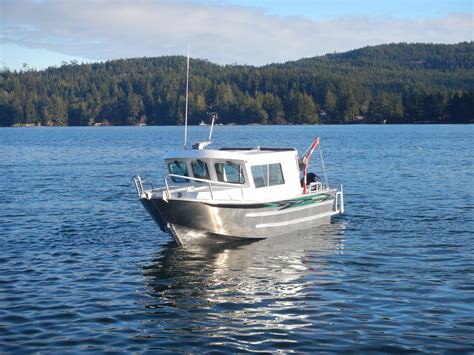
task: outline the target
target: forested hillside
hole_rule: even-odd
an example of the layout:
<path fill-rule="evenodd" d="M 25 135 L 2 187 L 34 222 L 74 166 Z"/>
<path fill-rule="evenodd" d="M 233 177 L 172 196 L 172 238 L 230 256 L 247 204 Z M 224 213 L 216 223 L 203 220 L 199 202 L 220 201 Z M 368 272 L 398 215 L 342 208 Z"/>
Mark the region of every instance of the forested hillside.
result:
<path fill-rule="evenodd" d="M 345 123 L 372 122 L 403 123 L 426 122 L 453 123 L 474 122 L 474 42 L 451 45 L 411 44 L 394 44 L 368 47 L 344 53 L 328 55 L 260 67 L 236 65 L 220 66 L 204 60 L 191 59 L 189 107 L 190 124 L 195 124 L 206 118 L 210 105 L 218 112 L 220 122 L 242 124 L 257 123 L 266 124 Z M 62 125 L 132 125 L 141 123 L 164 125 L 182 124 L 184 119 L 186 58 L 178 56 L 117 60 L 93 64 L 70 63 L 40 71 L 25 69 L 19 72 L 4 69 L 0 73 L 0 127 L 21 124 Z"/>

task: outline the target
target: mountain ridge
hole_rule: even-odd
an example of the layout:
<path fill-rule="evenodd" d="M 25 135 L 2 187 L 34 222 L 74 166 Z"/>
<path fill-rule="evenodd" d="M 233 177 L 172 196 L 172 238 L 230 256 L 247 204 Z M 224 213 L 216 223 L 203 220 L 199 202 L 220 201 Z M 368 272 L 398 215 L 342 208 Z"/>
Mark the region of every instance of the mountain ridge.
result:
<path fill-rule="evenodd" d="M 220 65 L 201 59 L 191 59 L 190 96 L 189 116 L 191 125 L 205 119 L 210 105 L 218 112 L 222 123 L 300 124 L 305 123 L 348 123 L 371 122 L 408 123 L 426 121 L 445 123 L 473 122 L 474 42 L 462 42 L 457 44 L 412 44 L 404 43 L 369 46 L 342 53 L 336 53 L 257 67 L 249 65 Z M 92 125 L 98 123 L 117 125 L 138 124 L 182 124 L 184 115 L 184 94 L 185 56 L 162 56 L 111 60 L 101 63 L 79 64 L 73 62 L 39 71 L 33 70 L 14 71 L 4 70 L 0 72 L 0 127 L 21 124 L 62 125 Z"/>

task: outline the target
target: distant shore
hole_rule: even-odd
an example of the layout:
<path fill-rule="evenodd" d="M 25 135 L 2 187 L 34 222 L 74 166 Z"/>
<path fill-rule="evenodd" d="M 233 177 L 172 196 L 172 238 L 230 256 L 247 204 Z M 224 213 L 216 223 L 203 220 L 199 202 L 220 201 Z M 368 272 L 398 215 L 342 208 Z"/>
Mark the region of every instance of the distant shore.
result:
<path fill-rule="evenodd" d="M 219 126 L 283 126 L 281 127 L 290 126 L 348 126 L 352 125 L 356 126 L 361 125 L 369 125 L 373 126 L 378 125 L 451 125 L 474 124 L 474 121 L 468 122 L 447 122 L 425 121 L 421 121 L 419 122 L 414 122 L 410 123 L 406 122 L 400 122 L 392 123 L 388 122 L 384 123 L 360 122 L 354 123 L 345 123 L 323 124 L 280 124 L 276 125 L 272 124 L 223 124 Z M 81 126 L 55 125 L 27 124 L 16 124 L 12 126 L 4 127 L 0 127 L 1 128 L 57 128 L 61 127 L 65 128 L 76 127 L 89 127 L 93 128 L 114 127 L 184 127 L 184 125 L 161 125 L 157 124 L 143 125 L 103 125 L 99 124 L 90 126 L 86 125 Z M 206 127 L 207 125 L 192 124 L 188 126 L 201 127 Z"/>

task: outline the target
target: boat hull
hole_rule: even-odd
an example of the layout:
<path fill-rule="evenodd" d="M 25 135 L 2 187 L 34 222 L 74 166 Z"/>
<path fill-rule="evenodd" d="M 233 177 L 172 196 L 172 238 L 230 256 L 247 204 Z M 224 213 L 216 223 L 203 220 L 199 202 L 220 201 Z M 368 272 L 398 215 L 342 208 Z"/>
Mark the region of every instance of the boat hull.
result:
<path fill-rule="evenodd" d="M 199 243 L 209 243 L 224 242 L 239 239 L 263 239 L 285 234 L 329 222 L 332 215 L 337 214 L 334 203 L 336 191 L 331 190 L 323 193 L 302 195 L 291 199 L 261 203 L 220 203 L 213 201 L 204 201 L 173 199 L 165 200 L 161 197 L 141 198 L 141 202 L 158 225 L 162 231 L 170 233 L 179 245 Z"/>

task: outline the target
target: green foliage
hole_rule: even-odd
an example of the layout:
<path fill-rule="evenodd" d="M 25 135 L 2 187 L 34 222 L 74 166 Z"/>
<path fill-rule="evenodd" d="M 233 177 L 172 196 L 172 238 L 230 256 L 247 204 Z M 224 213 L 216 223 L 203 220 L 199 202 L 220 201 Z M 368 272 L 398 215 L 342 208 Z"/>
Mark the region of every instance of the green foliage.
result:
<path fill-rule="evenodd" d="M 451 123 L 474 122 L 474 43 L 468 42 L 454 45 L 413 44 L 392 44 L 364 48 L 340 54 L 334 54 L 260 67 L 232 65 L 220 66 L 204 60 L 191 59 L 191 67 L 188 121 L 193 125 L 206 118 L 206 112 L 211 104 L 218 113 L 221 123 L 297 124 L 379 122 L 407 123 L 418 122 L 442 122 Z M 101 123 L 105 125 L 133 125 L 143 123 L 158 125 L 183 124 L 185 105 L 185 74 L 186 58 L 179 56 L 167 56 L 156 58 L 140 58 L 79 65 L 75 62 L 41 71 L 30 70 L 27 66 L 20 72 L 0 71 L 0 127 L 20 124 L 63 125 L 80 126 Z"/>

